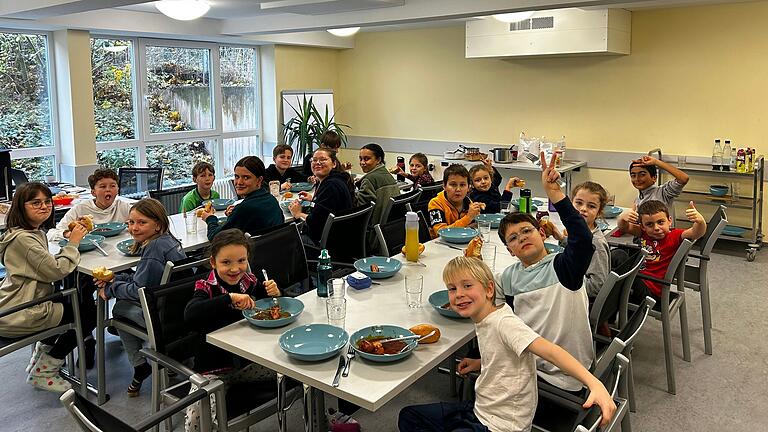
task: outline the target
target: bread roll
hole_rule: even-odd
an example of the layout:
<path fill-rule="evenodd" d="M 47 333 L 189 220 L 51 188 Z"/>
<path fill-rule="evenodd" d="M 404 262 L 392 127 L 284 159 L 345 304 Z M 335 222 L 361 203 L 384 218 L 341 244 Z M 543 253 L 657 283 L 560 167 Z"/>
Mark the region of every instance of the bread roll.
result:
<path fill-rule="evenodd" d="M 439 329 L 433 325 L 427 324 L 419 324 L 408 329 L 417 335 L 424 336 L 434 331 L 436 332 L 433 335 L 427 338 L 419 340 L 419 343 L 424 344 L 428 344 L 437 342 L 440 338 L 441 334 Z"/>
<path fill-rule="evenodd" d="M 291 198 L 293 197 L 293 193 L 291 192 L 285 192 L 284 197 L 284 198 L 288 199 L 286 198 Z"/>
<path fill-rule="evenodd" d="M 469 243 L 467 248 L 464 252 L 465 257 L 472 257 L 482 259 L 481 250 L 483 242 L 482 238 L 478 236 L 472 239 Z"/>
<path fill-rule="evenodd" d="M 76 224 L 81 224 L 86 230 L 86 232 L 90 232 L 94 229 L 93 216 L 91 215 L 86 215 L 81 217 L 74 221 L 68 224 L 68 230 L 71 231 L 73 230 Z"/>
<path fill-rule="evenodd" d="M 102 266 L 103 267 L 98 267 L 94 268 L 93 273 L 93 277 L 98 280 L 106 282 L 111 282 L 114 278 L 114 273 L 110 270 L 109 270 Z"/>

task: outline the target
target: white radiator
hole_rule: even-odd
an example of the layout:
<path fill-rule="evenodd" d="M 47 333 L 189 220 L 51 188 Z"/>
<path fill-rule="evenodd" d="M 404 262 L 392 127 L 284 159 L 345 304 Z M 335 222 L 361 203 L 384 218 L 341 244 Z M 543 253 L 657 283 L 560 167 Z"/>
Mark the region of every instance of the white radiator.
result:
<path fill-rule="evenodd" d="M 215 180 L 212 189 L 220 194 L 220 198 L 225 199 L 236 199 L 238 198 L 234 191 L 233 180 L 232 178 L 221 178 Z"/>

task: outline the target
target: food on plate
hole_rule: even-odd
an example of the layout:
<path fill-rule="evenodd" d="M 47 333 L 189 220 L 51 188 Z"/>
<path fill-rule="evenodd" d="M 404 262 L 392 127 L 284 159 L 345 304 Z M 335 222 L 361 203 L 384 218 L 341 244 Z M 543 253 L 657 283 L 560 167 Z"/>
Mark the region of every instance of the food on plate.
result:
<path fill-rule="evenodd" d="M 92 215 L 86 215 L 81 217 L 76 220 L 69 223 L 68 226 L 68 231 L 72 231 L 76 224 L 80 224 L 85 228 L 87 232 L 91 232 L 94 228 L 93 217 Z"/>
<path fill-rule="evenodd" d="M 517 178 L 515 178 L 512 183 L 512 187 L 516 187 L 521 188 L 525 187 L 526 183 L 525 180 Z"/>
<path fill-rule="evenodd" d="M 418 251 L 419 255 L 423 253 L 425 249 L 425 245 L 421 243 L 419 243 Z M 404 245 L 401 250 L 402 254 L 405 255 L 406 253 L 406 249 Z"/>
<path fill-rule="evenodd" d="M 370 265 L 370 271 L 373 272 L 379 272 L 380 270 L 379 266 L 375 263 Z"/>
<path fill-rule="evenodd" d="M 291 192 L 285 192 L 285 194 L 283 195 L 285 199 L 291 198 L 293 197 L 293 193 Z"/>
<path fill-rule="evenodd" d="M 449 310 L 451 309 L 450 304 L 450 302 L 448 302 L 444 304 L 440 307 L 442 309 Z"/>
<path fill-rule="evenodd" d="M 379 355 L 392 354 L 397 354 L 408 344 L 403 341 L 388 341 L 395 338 L 384 336 L 368 336 L 358 341 L 357 344 L 358 349 L 366 353 Z"/>
<path fill-rule="evenodd" d="M 429 344 L 437 342 L 440 338 L 441 334 L 439 329 L 433 325 L 427 324 L 420 324 L 410 328 L 409 330 L 414 333 L 418 335 L 423 337 L 435 331 L 433 335 L 419 340 L 419 343 L 425 344 Z"/>
<path fill-rule="evenodd" d="M 483 241 L 481 237 L 474 237 L 469 243 L 467 247 L 464 252 L 465 257 L 472 257 L 482 259 L 482 255 L 481 252 Z"/>
<path fill-rule="evenodd" d="M 100 266 L 102 267 L 97 267 L 93 269 L 93 277 L 98 280 L 106 282 L 111 282 L 114 278 L 114 273 L 110 270 L 106 269 L 106 267 Z"/>
<path fill-rule="evenodd" d="M 251 317 L 252 319 L 259 320 L 277 320 L 277 319 L 290 317 L 290 313 L 286 311 L 281 310 L 280 305 L 275 305 L 266 310 L 254 309 L 255 313 Z"/>

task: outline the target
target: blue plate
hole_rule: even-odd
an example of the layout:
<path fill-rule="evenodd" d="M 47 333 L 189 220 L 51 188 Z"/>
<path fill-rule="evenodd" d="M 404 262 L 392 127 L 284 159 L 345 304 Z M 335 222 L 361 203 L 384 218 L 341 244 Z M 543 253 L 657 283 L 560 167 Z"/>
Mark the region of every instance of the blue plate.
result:
<path fill-rule="evenodd" d="M 234 199 L 214 199 L 212 200 L 208 200 L 204 201 L 204 203 L 209 201 L 212 203 L 212 207 L 216 210 L 219 211 L 226 210 L 226 208 L 234 203 Z"/>
<path fill-rule="evenodd" d="M 418 344 L 417 340 L 406 341 L 409 345 L 404 352 L 396 354 L 388 354 L 380 355 L 368 353 L 359 350 L 357 345 L 360 340 L 371 336 L 375 337 L 382 336 L 393 338 L 415 335 L 409 330 L 398 326 L 390 325 L 377 325 L 363 328 L 357 331 L 350 336 L 350 343 L 357 354 L 366 359 L 376 362 L 393 362 L 409 356 Z"/>
<path fill-rule="evenodd" d="M 374 256 L 358 260 L 354 262 L 354 267 L 359 271 L 372 279 L 382 279 L 390 277 L 396 274 L 402 268 L 402 263 L 397 259 L 386 257 L 378 257 Z M 375 272 L 371 270 L 371 264 L 375 264 L 379 267 L 379 271 Z"/>
<path fill-rule="evenodd" d="M 96 235 L 100 235 L 106 237 L 110 237 L 118 235 L 128 226 L 124 223 L 120 222 L 110 222 L 108 223 L 94 224 L 94 229 L 91 233 Z"/>
<path fill-rule="evenodd" d="M 538 199 L 532 198 L 531 201 L 532 205 L 537 206 L 543 206 L 547 203 L 545 201 Z M 510 201 L 515 207 L 519 207 L 518 205 L 519 199 L 515 198 Z"/>
<path fill-rule="evenodd" d="M 452 243 L 464 244 L 468 243 L 475 237 L 480 233 L 477 230 L 472 228 L 444 228 L 438 231 L 438 235 L 447 242 Z"/>
<path fill-rule="evenodd" d="M 116 244 L 116 249 L 124 255 L 132 257 L 136 256 L 140 256 L 142 251 L 140 250 L 136 253 L 131 253 L 129 248 L 133 245 L 134 241 L 133 239 L 127 239 Z"/>
<path fill-rule="evenodd" d="M 743 228 L 735 226 L 727 226 L 723 229 L 722 234 L 723 234 L 731 236 L 740 236 L 744 234 L 747 230 Z"/>
<path fill-rule="evenodd" d="M 346 344 L 348 340 L 348 333 L 341 328 L 325 324 L 309 324 L 291 329 L 282 334 L 279 339 L 279 346 L 291 357 L 305 361 L 319 361 L 327 359 L 336 355 Z"/>
<path fill-rule="evenodd" d="M 272 298 L 264 298 L 255 302 L 255 309 L 247 310 L 243 310 L 242 313 L 246 320 L 256 327 L 269 328 L 278 328 L 289 324 L 295 321 L 304 309 L 304 305 L 302 301 L 296 298 L 286 297 L 279 297 L 278 300 L 281 310 L 290 313 L 290 316 L 273 320 L 260 320 L 253 317 L 258 310 L 266 310 L 273 306 Z"/>
<path fill-rule="evenodd" d="M 79 244 L 78 249 L 81 252 L 85 252 L 90 251 L 96 249 L 96 245 L 95 245 L 90 241 L 94 240 L 100 245 L 104 241 L 105 237 L 101 235 L 90 234 L 86 234 Z M 59 246 L 63 247 L 68 244 L 68 240 L 62 240 L 59 242 Z"/>
<path fill-rule="evenodd" d="M 288 208 L 290 204 L 295 200 L 293 199 L 287 199 L 289 200 L 284 200 L 280 202 L 280 206 L 284 211 L 288 211 Z M 311 207 L 311 201 L 302 200 L 301 203 L 302 208 Z"/>
<path fill-rule="evenodd" d="M 619 207 L 608 205 L 604 208 L 603 215 L 606 218 L 615 218 L 619 216 L 622 212 L 622 209 Z"/>
<path fill-rule="evenodd" d="M 728 186 L 720 185 L 710 185 L 709 191 L 710 190 L 711 195 L 720 197 L 723 196 L 727 195 L 729 188 Z"/>
<path fill-rule="evenodd" d="M 596 224 L 597 228 L 601 231 L 606 231 L 606 230 L 610 229 L 610 225 L 606 222 L 602 220 L 596 220 Z"/>
<path fill-rule="evenodd" d="M 310 191 L 312 190 L 314 186 L 312 183 L 305 182 L 301 182 L 299 183 L 293 183 L 290 190 L 292 192 Z"/>
<path fill-rule="evenodd" d="M 548 253 L 557 253 L 561 252 L 565 249 L 559 245 L 545 242 L 544 245 Z"/>
<path fill-rule="evenodd" d="M 491 222 L 491 228 L 498 228 L 501 220 L 505 215 L 498 213 L 500 214 L 480 214 L 474 219 L 478 222 Z"/>
<path fill-rule="evenodd" d="M 466 317 L 463 317 L 456 312 L 449 308 L 443 308 L 443 306 L 449 302 L 449 296 L 447 290 L 443 290 L 441 291 L 437 291 L 430 295 L 428 300 L 431 306 L 439 313 L 444 316 L 451 318 L 458 318 L 463 319 Z"/>

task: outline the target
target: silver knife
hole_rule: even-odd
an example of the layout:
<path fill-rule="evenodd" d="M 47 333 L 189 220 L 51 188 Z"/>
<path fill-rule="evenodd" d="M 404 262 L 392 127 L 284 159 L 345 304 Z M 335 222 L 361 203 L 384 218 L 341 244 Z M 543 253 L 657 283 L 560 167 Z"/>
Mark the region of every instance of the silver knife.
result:
<path fill-rule="evenodd" d="M 447 247 L 453 249 L 462 251 L 465 249 L 455 246 L 451 245 L 442 241 L 436 241 L 436 243 Z"/>
<path fill-rule="evenodd" d="M 108 256 L 108 254 L 99 244 L 96 240 L 91 239 L 90 241 L 104 256 Z"/>
<path fill-rule="evenodd" d="M 340 381 L 341 375 L 346 363 L 345 362 L 346 358 L 343 354 L 339 358 L 339 364 L 336 371 L 332 385 L 334 387 L 338 387 Z"/>
<path fill-rule="evenodd" d="M 348 377 L 351 364 L 351 363 L 355 356 L 355 352 L 351 344 L 350 344 L 346 355 L 347 359 L 346 365 L 343 370 L 342 375 L 344 377 Z"/>

